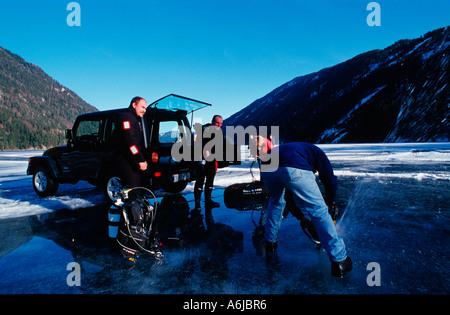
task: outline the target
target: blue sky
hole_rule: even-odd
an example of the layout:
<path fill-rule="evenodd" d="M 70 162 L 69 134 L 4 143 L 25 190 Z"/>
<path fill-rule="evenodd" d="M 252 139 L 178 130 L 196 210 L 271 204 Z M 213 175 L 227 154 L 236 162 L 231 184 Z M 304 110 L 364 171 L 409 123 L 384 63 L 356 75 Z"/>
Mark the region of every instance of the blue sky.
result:
<path fill-rule="evenodd" d="M 450 0 L 391 0 L 377 1 L 381 9 L 381 26 L 369 27 L 366 22 L 368 0 L 257 0 L 178 0 L 116 1 L 78 0 L 81 10 L 81 26 L 68 27 L 66 20 L 68 13 L 66 7 L 70 0 L 1 0 L 0 5 L 0 46 L 39 66 L 52 77 L 75 92 L 89 103 L 102 110 L 126 107 L 133 96 L 140 95 L 150 102 L 168 94 L 174 93 L 212 103 L 214 107 L 196 112 L 196 117 L 208 122 L 213 114 L 219 113 L 225 118 L 286 82 L 298 76 L 308 74 L 344 61 L 368 50 L 385 48 L 398 40 L 418 37 L 434 29 L 450 25 Z"/>

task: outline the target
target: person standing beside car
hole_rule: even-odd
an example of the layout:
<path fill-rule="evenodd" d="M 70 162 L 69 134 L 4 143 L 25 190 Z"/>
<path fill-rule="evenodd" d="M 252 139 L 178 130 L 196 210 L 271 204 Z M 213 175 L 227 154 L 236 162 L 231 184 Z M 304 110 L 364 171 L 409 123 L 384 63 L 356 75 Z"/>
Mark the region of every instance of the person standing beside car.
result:
<path fill-rule="evenodd" d="M 223 118 L 219 115 L 214 115 L 210 124 L 203 125 L 199 128 L 196 124 L 193 129 L 197 129 L 196 134 L 201 136 L 201 140 L 197 138 L 197 143 L 200 143 L 203 163 L 198 166 L 198 173 L 194 189 L 195 208 L 200 210 L 200 201 L 204 184 L 205 186 L 205 208 L 213 208 L 221 206 L 218 202 L 213 201 L 211 197 L 214 183 L 214 181 L 218 166 L 218 162 L 212 157 L 219 152 L 211 152 L 206 148 L 209 141 L 213 141 L 214 137 L 211 138 L 211 134 L 215 134 L 215 136 L 223 136 L 221 128 L 223 124 Z M 214 147 L 214 150 L 219 149 Z"/>
<path fill-rule="evenodd" d="M 141 180 L 148 166 L 144 153 L 145 144 L 144 140 L 143 129 L 141 121 L 147 109 L 147 101 L 141 97 L 137 96 L 132 99 L 127 110 L 125 111 L 119 116 L 116 127 L 119 133 L 119 136 L 116 142 L 116 151 L 118 155 L 117 160 L 117 166 L 121 179 L 123 187 L 129 186 L 132 187 L 137 187 L 142 186 Z"/>

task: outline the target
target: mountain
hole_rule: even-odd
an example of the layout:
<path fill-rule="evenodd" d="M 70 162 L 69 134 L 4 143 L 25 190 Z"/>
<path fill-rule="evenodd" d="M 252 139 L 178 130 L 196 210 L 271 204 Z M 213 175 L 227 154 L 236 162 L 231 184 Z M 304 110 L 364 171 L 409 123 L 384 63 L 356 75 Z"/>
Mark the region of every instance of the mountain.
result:
<path fill-rule="evenodd" d="M 53 79 L 37 66 L 27 62 L 17 55 L 5 49 L 0 46 L 0 150 L 11 149 L 43 148 L 58 145 L 65 141 L 64 130 L 71 127 L 77 115 L 88 112 L 97 111 L 97 109 L 84 101 L 75 93 Z"/>
<path fill-rule="evenodd" d="M 295 78 L 247 106 L 224 121 L 224 126 L 280 126 L 280 141 L 305 141 L 315 143 L 399 142 L 434 141 L 449 141 L 449 84 L 450 28 L 446 27 L 428 33 L 417 39 L 399 41 L 383 50 L 374 50 L 359 55 L 347 61 L 311 74 Z"/>

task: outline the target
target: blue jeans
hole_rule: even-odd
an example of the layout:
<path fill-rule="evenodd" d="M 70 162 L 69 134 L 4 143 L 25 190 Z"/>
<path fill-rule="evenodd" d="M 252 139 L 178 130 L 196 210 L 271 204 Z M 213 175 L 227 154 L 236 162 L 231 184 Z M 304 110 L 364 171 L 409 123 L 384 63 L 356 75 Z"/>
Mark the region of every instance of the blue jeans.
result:
<path fill-rule="evenodd" d="M 285 188 L 290 190 L 293 194 L 295 203 L 302 211 L 305 216 L 311 219 L 317 231 L 319 238 L 331 261 L 335 262 L 344 260 L 347 256 L 345 245 L 341 237 L 337 233 L 335 225 L 331 217 L 328 212 L 328 206 L 326 205 L 316 181 L 314 173 L 310 171 L 288 167 L 279 167 L 275 172 L 262 172 L 262 178 L 270 194 L 265 230 L 265 239 L 270 242 L 276 242 L 282 219 L 282 213 L 285 205 L 284 194 Z"/>

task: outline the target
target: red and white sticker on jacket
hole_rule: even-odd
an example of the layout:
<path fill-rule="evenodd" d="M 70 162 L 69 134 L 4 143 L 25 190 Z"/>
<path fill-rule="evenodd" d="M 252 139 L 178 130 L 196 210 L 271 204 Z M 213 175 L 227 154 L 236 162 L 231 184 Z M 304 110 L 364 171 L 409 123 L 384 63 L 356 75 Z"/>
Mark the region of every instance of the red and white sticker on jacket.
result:
<path fill-rule="evenodd" d="M 126 130 L 130 129 L 131 128 L 130 123 L 129 121 L 124 121 L 123 124 L 123 129 Z"/>
<path fill-rule="evenodd" d="M 131 151 L 133 155 L 135 155 L 139 152 L 136 146 L 134 145 L 130 147 L 130 151 Z"/>

